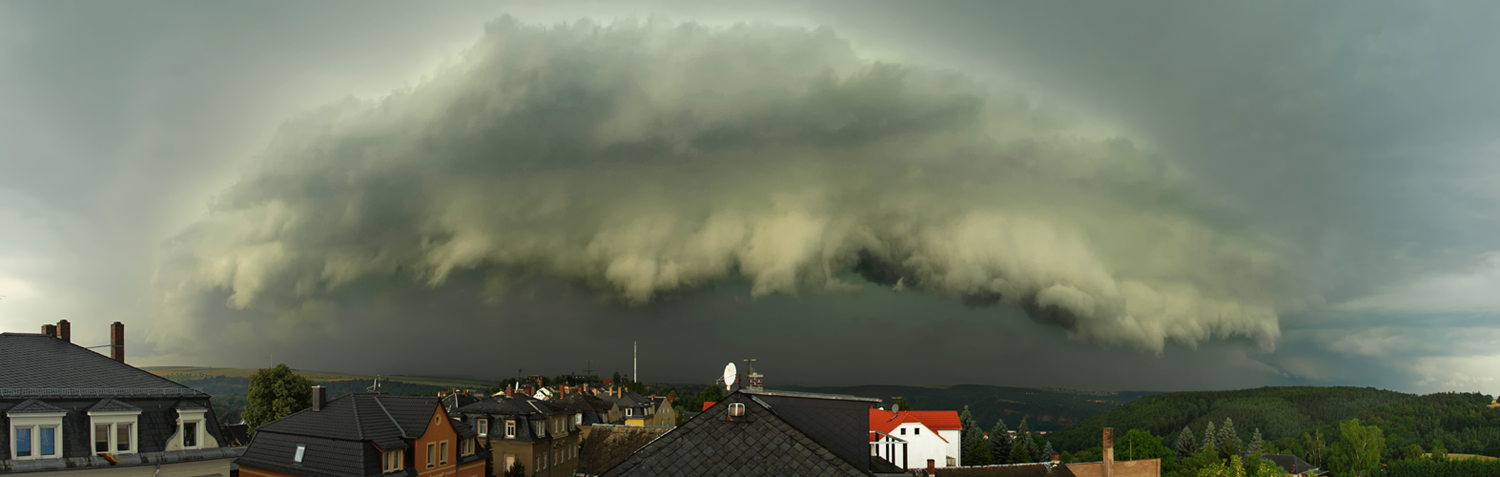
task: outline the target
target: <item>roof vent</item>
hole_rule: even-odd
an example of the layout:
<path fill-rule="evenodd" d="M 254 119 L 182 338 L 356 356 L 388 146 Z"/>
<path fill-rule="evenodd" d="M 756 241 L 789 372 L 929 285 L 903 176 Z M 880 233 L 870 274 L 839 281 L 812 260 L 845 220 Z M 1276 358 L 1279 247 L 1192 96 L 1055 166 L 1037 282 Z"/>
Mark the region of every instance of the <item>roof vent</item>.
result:
<path fill-rule="evenodd" d="M 737 420 L 742 419 L 745 415 L 745 405 L 742 403 L 730 403 L 728 409 L 728 415 L 730 420 Z"/>

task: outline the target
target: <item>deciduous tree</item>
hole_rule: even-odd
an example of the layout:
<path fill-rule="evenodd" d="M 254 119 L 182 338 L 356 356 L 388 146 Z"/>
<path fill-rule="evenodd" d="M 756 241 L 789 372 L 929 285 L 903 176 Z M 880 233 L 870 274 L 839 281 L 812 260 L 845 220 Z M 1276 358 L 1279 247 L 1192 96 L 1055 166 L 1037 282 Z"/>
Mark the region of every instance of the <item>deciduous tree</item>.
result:
<path fill-rule="evenodd" d="M 257 427 L 310 407 L 311 388 L 314 383 L 310 380 L 297 374 L 283 363 L 270 368 L 260 369 L 250 377 L 247 398 L 248 404 L 242 416 L 251 427 Z"/>

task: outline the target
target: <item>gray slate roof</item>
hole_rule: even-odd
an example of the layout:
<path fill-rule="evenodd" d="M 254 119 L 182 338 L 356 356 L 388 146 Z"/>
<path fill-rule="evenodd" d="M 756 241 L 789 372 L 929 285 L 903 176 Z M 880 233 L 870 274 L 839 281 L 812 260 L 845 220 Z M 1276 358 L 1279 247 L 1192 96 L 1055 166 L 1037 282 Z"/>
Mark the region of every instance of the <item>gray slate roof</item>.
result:
<path fill-rule="evenodd" d="M 670 431 L 671 427 L 646 427 L 607 425 L 592 425 L 588 439 L 586 439 L 580 452 L 576 473 L 590 476 L 599 475 L 621 463 L 632 454 L 649 443 Z"/>
<path fill-rule="evenodd" d="M 141 411 L 139 407 L 125 403 L 115 399 L 107 398 L 101 400 L 97 403 L 89 407 L 87 411 L 102 412 Z"/>
<path fill-rule="evenodd" d="M 437 397 L 408 397 L 377 393 L 352 393 L 328 402 L 318 411 L 307 409 L 260 427 L 239 463 L 243 465 L 295 475 L 315 477 L 382 476 L 381 450 L 409 449 L 408 440 L 421 437 L 441 403 Z M 461 437 L 473 437 L 475 432 L 467 426 L 454 422 L 455 429 Z M 300 465 L 291 461 L 298 445 L 305 445 L 304 458 Z M 412 464 L 416 452 L 408 451 L 406 455 L 408 474 L 415 475 L 416 469 Z M 461 463 L 484 457 L 482 449 L 476 449 L 476 456 L 460 459 Z"/>
<path fill-rule="evenodd" d="M 710 475 L 733 476 L 794 475 L 801 476 L 869 476 L 873 475 L 831 451 L 780 417 L 768 406 L 745 393 L 735 392 L 696 417 L 648 444 L 602 475 L 607 476 L 693 476 Z M 730 403 L 745 404 L 746 417 L 736 422 L 727 421 L 727 410 Z"/>
<path fill-rule="evenodd" d="M 171 397 L 208 397 L 204 393 L 131 366 L 75 344 L 43 334 L 0 332 L 0 398 L 82 398 Z"/>
<path fill-rule="evenodd" d="M 7 415 L 14 414 L 28 414 L 49 413 L 66 412 L 66 409 L 51 405 L 35 399 L 28 399 L 5 411 Z"/>

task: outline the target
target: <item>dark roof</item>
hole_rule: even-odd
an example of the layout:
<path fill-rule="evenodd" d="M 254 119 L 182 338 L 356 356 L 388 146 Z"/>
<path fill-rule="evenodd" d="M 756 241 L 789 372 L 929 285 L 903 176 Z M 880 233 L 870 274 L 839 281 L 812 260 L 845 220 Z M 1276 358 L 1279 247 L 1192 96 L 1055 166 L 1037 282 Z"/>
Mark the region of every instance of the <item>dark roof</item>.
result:
<path fill-rule="evenodd" d="M 642 408 L 653 407 L 651 399 L 640 395 L 631 391 L 622 391 L 619 396 L 612 396 L 607 394 L 600 396 L 603 399 L 612 401 L 622 408 Z"/>
<path fill-rule="evenodd" d="M 578 393 L 572 393 L 565 396 L 559 397 L 547 402 L 557 407 L 565 410 L 574 411 L 591 411 L 603 413 L 609 411 L 614 404 L 599 397 L 588 394 Z"/>
<path fill-rule="evenodd" d="M 1271 460 L 1284 469 L 1289 474 L 1294 473 L 1294 467 L 1296 473 L 1302 473 L 1317 468 L 1294 455 L 1280 454 L 1260 454 L 1263 459 Z M 1253 455 L 1246 453 L 1242 453 L 1242 458 L 1247 459 Z"/>
<path fill-rule="evenodd" d="M 772 407 L 777 415 L 839 455 L 863 469 L 868 469 L 869 443 L 869 409 L 878 399 L 842 395 L 769 391 L 743 391 Z"/>
<path fill-rule="evenodd" d="M 406 397 L 375 393 L 352 393 L 329 402 L 320 410 L 314 411 L 309 408 L 260 427 L 257 432 L 271 432 L 283 434 L 353 441 L 370 441 L 384 450 L 403 449 L 408 446 L 402 439 L 418 438 L 425 431 L 427 422 L 439 405 L 438 399 L 434 397 Z"/>
<path fill-rule="evenodd" d="M 451 411 L 458 408 L 484 399 L 484 397 L 465 393 L 450 393 L 440 399 L 447 410 Z"/>
<path fill-rule="evenodd" d="M 87 409 L 90 411 L 106 412 L 131 411 L 141 411 L 139 407 L 125 403 L 115 399 L 107 398 L 100 401 Z"/>
<path fill-rule="evenodd" d="M 67 410 L 35 399 L 28 399 L 6 410 L 6 415 L 15 414 L 52 413 L 65 412 Z"/>
<path fill-rule="evenodd" d="M 408 397 L 377 393 L 352 393 L 326 403 L 319 411 L 307 409 L 259 427 L 239 463 L 252 467 L 308 477 L 328 477 L 358 475 L 380 475 L 382 471 L 379 451 L 409 448 L 408 440 L 420 437 L 440 405 L 437 397 Z M 300 464 L 291 461 L 298 445 L 305 445 L 304 458 Z M 472 430 L 455 422 L 459 435 L 473 436 Z M 411 465 L 408 455 L 408 471 L 415 472 Z"/>
<path fill-rule="evenodd" d="M 1075 477 L 1074 473 L 1064 464 L 1050 463 L 1030 463 L 1026 464 L 1014 464 L 964 467 L 944 467 L 936 470 L 935 477 Z"/>
<path fill-rule="evenodd" d="M 174 409 L 181 410 L 204 410 L 208 407 L 190 400 L 182 400 L 177 403 L 174 407 Z"/>
<path fill-rule="evenodd" d="M 736 391 L 699 416 L 668 432 L 637 451 L 602 475 L 609 476 L 649 475 L 680 476 L 717 475 L 733 476 L 788 475 L 813 476 L 866 476 L 873 475 L 836 454 L 783 419 L 771 408 L 748 394 Z M 729 421 L 725 416 L 731 403 L 743 404 L 747 414 L 741 420 Z"/>
<path fill-rule="evenodd" d="M 521 416 L 533 414 L 542 415 L 548 415 L 567 414 L 567 411 L 544 401 L 537 400 L 528 396 L 519 395 L 511 396 L 501 395 L 466 405 L 457 409 L 457 413 L 470 414 L 503 415 Z"/>
<path fill-rule="evenodd" d="M 879 474 L 906 474 L 907 470 L 879 456 L 870 456 L 870 471 Z"/>
<path fill-rule="evenodd" d="M 171 409 L 181 398 L 121 398 L 112 403 L 96 398 L 48 398 L 44 401 L 34 399 L 0 398 L 0 429 L 5 426 L 10 412 L 34 409 L 40 412 L 66 412 L 62 419 L 62 440 L 63 458 L 87 458 L 94 455 L 93 444 L 90 440 L 90 418 L 87 412 L 102 407 L 117 410 L 129 409 L 140 413 L 137 418 L 137 452 L 141 454 L 159 454 L 165 451 L 168 443 L 177 430 L 178 411 Z M 226 441 L 211 409 L 204 416 L 204 431 L 221 443 Z M 11 459 L 7 432 L 0 432 L 0 461 Z M 202 454 L 203 448 L 179 455 L 174 453 L 172 459 L 199 458 L 223 458 Z M 192 398 L 206 404 L 209 397 Z M 84 462 L 83 466 L 96 465 Z"/>
<path fill-rule="evenodd" d="M 75 398 L 176 397 L 208 397 L 204 393 L 136 368 L 70 342 L 43 334 L 19 333 L 0 333 L 0 398 Z"/>
<path fill-rule="evenodd" d="M 670 431 L 671 427 L 642 427 L 598 424 L 593 426 L 579 454 L 579 460 L 576 473 L 587 475 L 599 475 L 619 464 L 636 451 L 652 441 Z"/>
<path fill-rule="evenodd" d="M 248 445 L 251 439 L 249 433 L 249 426 L 246 424 L 235 424 L 224 426 L 223 429 L 226 439 L 229 441 L 227 445 L 238 447 Z"/>

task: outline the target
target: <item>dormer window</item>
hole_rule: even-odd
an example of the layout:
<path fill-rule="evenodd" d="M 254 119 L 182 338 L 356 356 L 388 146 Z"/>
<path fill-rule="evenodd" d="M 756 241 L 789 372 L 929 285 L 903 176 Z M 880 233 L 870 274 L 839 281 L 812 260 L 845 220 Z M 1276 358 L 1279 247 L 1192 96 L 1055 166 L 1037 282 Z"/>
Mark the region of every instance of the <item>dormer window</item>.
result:
<path fill-rule="evenodd" d="M 477 432 L 480 437 L 484 437 L 488 435 L 489 419 L 478 419 L 476 427 L 477 428 Z"/>
<path fill-rule="evenodd" d="M 10 452 L 13 459 L 19 460 L 62 458 L 63 437 L 62 419 L 66 414 L 66 410 L 35 400 L 27 400 L 16 406 L 6 413 L 10 423 L 7 430 L 10 443 Z"/>
<path fill-rule="evenodd" d="M 178 408 L 178 427 L 177 431 L 178 437 L 174 444 L 184 449 L 190 449 L 204 447 L 214 447 L 210 445 L 204 445 L 210 443 L 205 434 L 205 415 L 207 410 L 203 408 Z"/>
<path fill-rule="evenodd" d="M 537 437 L 544 437 L 546 434 L 546 430 L 545 423 L 541 421 L 534 422 L 534 429 Z"/>
<path fill-rule="evenodd" d="M 577 425 L 581 425 L 583 414 L 579 413 L 574 415 L 574 424 Z"/>
<path fill-rule="evenodd" d="M 388 451 L 383 453 L 383 469 L 384 473 L 389 473 L 404 470 L 404 450 L 396 450 Z"/>
<path fill-rule="evenodd" d="M 514 438 L 516 435 L 516 425 L 515 421 L 511 420 L 507 420 L 505 428 L 505 438 Z"/>
<path fill-rule="evenodd" d="M 126 454 L 138 452 L 138 424 L 140 408 L 112 399 L 106 399 L 89 408 L 88 414 L 91 422 L 91 435 L 89 439 L 94 453 L 103 453 Z"/>
<path fill-rule="evenodd" d="M 633 416 L 633 409 L 629 408 L 625 408 L 625 414 L 628 418 L 629 417 Z"/>

